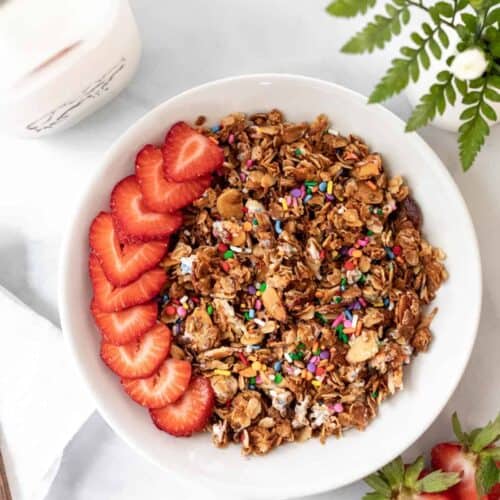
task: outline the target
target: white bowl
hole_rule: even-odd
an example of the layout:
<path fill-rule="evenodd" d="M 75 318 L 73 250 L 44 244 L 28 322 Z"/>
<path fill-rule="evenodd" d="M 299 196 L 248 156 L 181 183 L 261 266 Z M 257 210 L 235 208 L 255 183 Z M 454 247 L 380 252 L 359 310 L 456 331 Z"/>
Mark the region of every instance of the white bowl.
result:
<path fill-rule="evenodd" d="M 74 360 L 95 399 L 98 410 L 113 429 L 132 447 L 151 461 L 179 476 L 218 491 L 230 492 L 229 497 L 240 499 L 281 499 L 316 493 L 340 487 L 363 477 L 385 464 L 412 444 L 428 427 L 444 407 L 459 381 L 469 358 L 478 326 L 482 291 L 480 261 L 476 237 L 467 208 L 449 173 L 435 154 L 417 134 L 404 134 L 404 123 L 381 106 L 367 105 L 366 98 L 341 86 L 314 79 L 289 75 L 265 74 L 230 78 L 197 87 L 167 101 L 150 112 L 119 138 L 107 153 L 101 166 L 79 204 L 67 233 L 63 249 L 59 304 L 63 330 Z M 143 144 L 162 141 L 166 130 L 177 120 L 193 121 L 198 115 L 206 115 L 209 124 L 216 124 L 220 118 L 233 111 L 254 112 L 280 108 L 289 120 L 310 120 L 320 113 L 326 113 L 332 121 L 332 127 L 344 133 L 354 133 L 365 139 L 372 149 L 382 153 L 386 164 L 392 173 L 400 173 L 406 178 L 424 213 L 424 233 L 433 244 L 444 249 L 448 256 L 446 263 L 450 277 L 439 293 L 435 302 L 439 312 L 432 325 L 435 336 L 428 353 L 418 356 L 406 371 L 405 389 L 383 404 L 379 415 L 365 432 L 350 431 L 340 440 L 332 438 L 323 446 L 315 439 L 303 444 L 286 445 L 264 457 L 243 458 L 237 445 L 221 451 L 213 447 L 207 433 L 187 439 L 173 438 L 155 428 L 146 411 L 131 401 L 121 388 L 118 379 L 99 359 L 100 336 L 89 313 L 91 286 L 87 273 L 89 223 L 99 210 L 107 210 L 111 189 L 118 180 L 132 172 L 136 153 Z"/>

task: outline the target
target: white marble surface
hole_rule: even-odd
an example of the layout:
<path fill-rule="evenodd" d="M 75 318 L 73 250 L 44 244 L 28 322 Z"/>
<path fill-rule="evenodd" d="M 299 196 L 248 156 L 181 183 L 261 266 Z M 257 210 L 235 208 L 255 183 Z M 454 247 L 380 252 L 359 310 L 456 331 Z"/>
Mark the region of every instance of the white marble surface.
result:
<path fill-rule="evenodd" d="M 73 129 L 42 141 L 23 141 L 0 136 L 2 179 L 0 183 L 0 282 L 37 311 L 57 323 L 56 289 L 59 245 L 70 208 L 98 163 L 99 158 L 112 141 L 145 112 L 178 92 L 203 82 L 221 77 L 252 72 L 290 72 L 331 80 L 368 94 L 395 51 L 355 57 L 339 54 L 339 46 L 362 21 L 338 21 L 330 18 L 322 11 L 328 0 L 190 0 L 163 2 L 152 0 L 132 0 L 144 43 L 143 59 L 131 86 L 108 106 Z M 500 127 L 494 129 L 474 169 L 465 175 L 459 170 L 455 135 L 429 127 L 421 133 L 449 168 L 466 200 L 474 221 L 480 242 L 484 273 L 483 311 L 478 340 L 464 378 L 442 415 L 408 453 L 410 457 L 428 448 L 435 440 L 450 437 L 449 417 L 455 408 L 461 413 L 465 424 L 476 425 L 493 416 L 500 407 L 500 395 L 493 385 L 500 380 L 500 334 L 498 326 L 500 319 L 500 260 L 498 256 L 500 208 Z M 163 500 L 168 497 L 192 496 L 175 478 L 147 463 L 119 440 L 96 413 L 67 448 L 60 472 L 48 496 L 48 500 Z M 358 499 L 365 489 L 361 482 L 314 499 Z M 408 116 L 409 106 L 403 96 L 388 102 L 388 107 L 404 119 Z"/>

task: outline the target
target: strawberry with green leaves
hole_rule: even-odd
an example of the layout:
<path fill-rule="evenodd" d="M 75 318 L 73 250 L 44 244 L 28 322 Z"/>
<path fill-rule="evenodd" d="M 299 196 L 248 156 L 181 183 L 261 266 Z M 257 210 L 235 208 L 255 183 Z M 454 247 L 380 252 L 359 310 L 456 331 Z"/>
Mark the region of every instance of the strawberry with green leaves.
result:
<path fill-rule="evenodd" d="M 461 473 L 462 481 L 451 489 L 453 498 L 459 500 L 498 500 L 500 496 L 499 492 L 500 474 L 500 448 L 493 446 L 500 439 L 500 413 L 495 420 L 483 427 L 466 434 L 462 429 L 456 413 L 452 417 L 453 430 L 459 442 L 438 443 L 432 450 L 431 457 L 433 467 L 447 471 Z"/>
<path fill-rule="evenodd" d="M 405 467 L 400 456 L 383 467 L 380 471 L 365 478 L 365 482 L 375 490 L 364 495 L 363 500 L 454 500 L 449 492 L 450 488 L 460 482 L 460 475 L 455 472 L 443 472 L 439 470 L 433 471 L 428 474 L 424 472 L 424 460 L 421 456 L 413 463 Z"/>

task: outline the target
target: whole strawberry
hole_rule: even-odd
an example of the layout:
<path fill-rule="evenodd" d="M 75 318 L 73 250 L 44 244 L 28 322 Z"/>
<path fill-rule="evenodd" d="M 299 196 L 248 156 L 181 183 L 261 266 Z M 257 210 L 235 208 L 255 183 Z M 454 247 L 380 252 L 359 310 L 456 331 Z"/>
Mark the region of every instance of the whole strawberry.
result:
<path fill-rule="evenodd" d="M 453 429 L 458 441 L 437 444 L 432 450 L 431 457 L 433 467 L 446 471 L 460 473 L 462 478 L 461 482 L 452 488 L 453 498 L 459 500 L 500 500 L 500 448 L 493 446 L 500 437 L 500 414 L 483 428 L 479 428 L 467 433 L 463 432 L 456 413 L 452 417 Z"/>
<path fill-rule="evenodd" d="M 460 482 L 460 476 L 455 472 L 443 472 L 439 470 L 433 471 L 427 474 L 424 471 L 424 460 L 421 456 L 413 463 L 407 466 L 403 464 L 402 459 L 399 457 L 383 467 L 380 471 L 365 478 L 365 482 L 375 490 L 364 495 L 363 500 L 451 500 L 455 498 L 449 494 L 450 488 Z"/>

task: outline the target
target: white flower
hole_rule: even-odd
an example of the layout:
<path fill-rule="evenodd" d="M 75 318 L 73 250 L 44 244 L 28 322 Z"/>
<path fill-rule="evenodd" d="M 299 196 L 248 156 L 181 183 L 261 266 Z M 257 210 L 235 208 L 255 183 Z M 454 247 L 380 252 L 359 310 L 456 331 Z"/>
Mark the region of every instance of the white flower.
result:
<path fill-rule="evenodd" d="M 454 59 L 451 65 L 451 71 L 459 80 L 472 80 L 478 78 L 483 74 L 487 67 L 488 62 L 483 51 L 478 48 L 470 48 L 458 54 Z"/>

